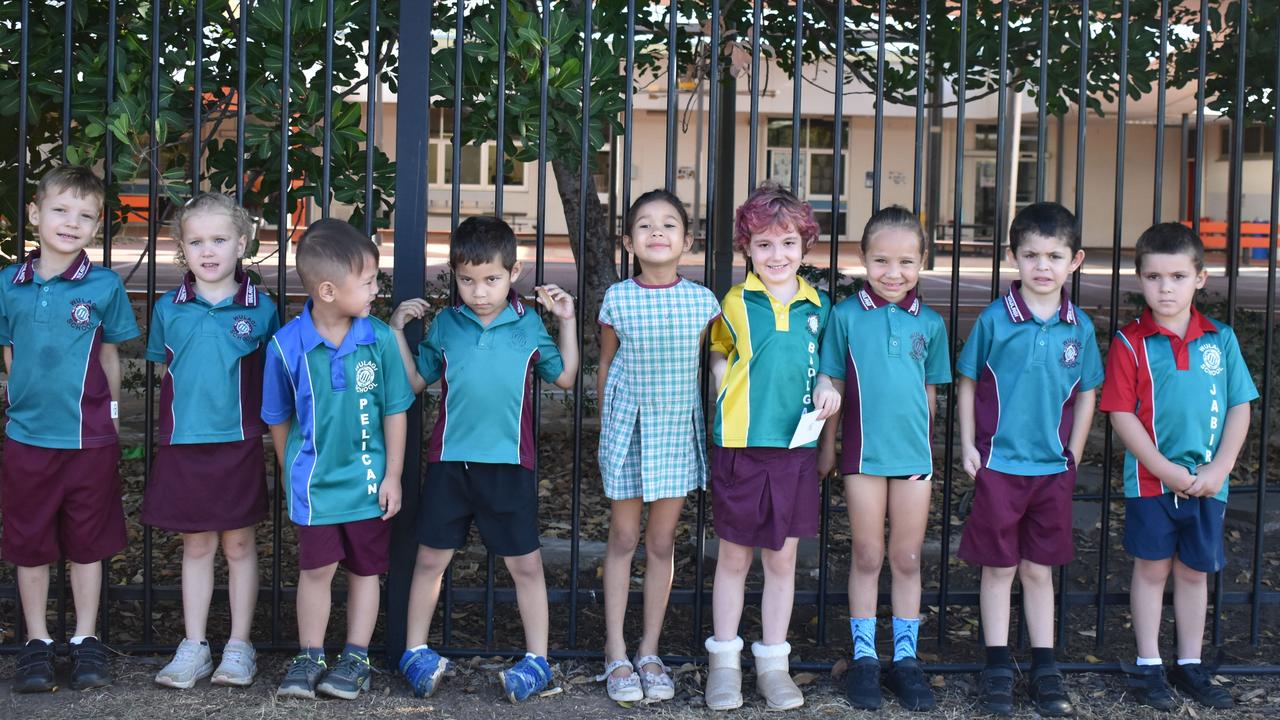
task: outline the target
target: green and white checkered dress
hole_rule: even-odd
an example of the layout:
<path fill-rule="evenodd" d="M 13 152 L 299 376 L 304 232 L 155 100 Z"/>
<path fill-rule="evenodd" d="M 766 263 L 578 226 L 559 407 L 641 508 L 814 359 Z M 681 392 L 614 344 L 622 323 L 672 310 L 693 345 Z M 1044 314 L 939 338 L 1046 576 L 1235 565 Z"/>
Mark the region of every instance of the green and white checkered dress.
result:
<path fill-rule="evenodd" d="M 642 498 L 644 502 L 687 495 L 691 490 L 706 486 L 706 430 L 699 390 L 699 368 L 702 333 L 720 313 L 720 306 L 710 289 L 681 278 L 670 286 L 646 286 L 629 279 L 608 288 L 599 313 L 599 322 L 612 328 L 621 342 L 610 367 L 601 404 L 601 429 L 599 463 L 606 496 L 614 500 Z"/>

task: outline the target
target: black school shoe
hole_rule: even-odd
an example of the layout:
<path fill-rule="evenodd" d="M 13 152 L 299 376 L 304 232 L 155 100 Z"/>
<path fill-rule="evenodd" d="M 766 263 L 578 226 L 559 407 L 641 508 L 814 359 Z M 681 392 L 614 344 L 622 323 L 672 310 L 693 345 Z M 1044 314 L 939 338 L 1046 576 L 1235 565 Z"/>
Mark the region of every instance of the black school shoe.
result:
<path fill-rule="evenodd" d="M 54 646 L 39 639 L 31 639 L 19 650 L 12 688 L 14 692 L 24 693 L 49 692 L 57 689 L 54 673 Z"/>
<path fill-rule="evenodd" d="M 1212 683 L 1210 671 L 1201 664 L 1176 665 L 1171 668 L 1168 674 L 1169 681 L 1180 693 L 1190 697 L 1203 706 L 1218 709 L 1231 709 L 1234 705 L 1234 700 L 1226 689 Z"/>
<path fill-rule="evenodd" d="M 1177 709 L 1179 705 L 1166 681 L 1163 665 L 1149 665 L 1145 666 L 1125 665 L 1128 691 L 1139 704 L 1146 705 L 1157 710 L 1168 712 Z"/>
<path fill-rule="evenodd" d="M 880 685 L 881 667 L 878 658 L 864 657 L 852 661 L 846 674 L 846 696 L 850 704 L 855 708 L 872 710 L 879 709 L 883 703 Z"/>
<path fill-rule="evenodd" d="M 96 637 L 88 637 L 78 644 L 71 645 L 72 668 L 71 679 L 71 688 L 81 690 L 111 685 L 112 680 L 108 666 L 107 649 Z"/>
<path fill-rule="evenodd" d="M 1015 676 L 1015 671 L 1011 666 L 1003 665 L 992 666 L 988 664 L 981 672 L 979 676 L 980 706 L 987 713 L 1000 716 L 1007 716 L 1013 713 L 1013 687 Z"/>
<path fill-rule="evenodd" d="M 935 709 L 936 701 L 917 659 L 913 657 L 904 657 L 903 659 L 893 662 L 887 676 L 885 684 L 898 699 L 900 705 L 905 709 L 913 711 L 926 711 Z"/>
<path fill-rule="evenodd" d="M 1065 688 L 1061 671 L 1054 664 L 1037 668 L 1033 668 L 1030 673 L 1028 693 L 1039 715 L 1046 717 L 1067 717 L 1074 716 L 1075 712 Z"/>

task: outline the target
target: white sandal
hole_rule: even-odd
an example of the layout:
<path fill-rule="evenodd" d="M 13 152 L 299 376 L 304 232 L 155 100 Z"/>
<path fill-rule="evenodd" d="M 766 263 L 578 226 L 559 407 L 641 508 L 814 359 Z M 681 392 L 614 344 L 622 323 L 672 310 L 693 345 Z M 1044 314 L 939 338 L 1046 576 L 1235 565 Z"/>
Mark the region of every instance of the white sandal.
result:
<path fill-rule="evenodd" d="M 658 656 L 650 655 L 636 658 L 634 663 L 645 698 L 654 701 L 668 700 L 673 698 L 675 694 L 675 684 L 669 673 L 669 669 Z M 656 673 L 645 671 L 644 667 L 651 664 L 660 666 L 660 670 Z"/>
<path fill-rule="evenodd" d="M 608 697 L 615 702 L 638 702 L 645 699 L 645 692 L 641 684 L 641 680 L 635 671 L 635 666 L 625 658 L 620 658 L 607 663 L 603 673 L 595 678 L 596 682 L 605 680 Z M 620 667 L 628 667 L 632 672 L 626 676 L 616 677 L 612 673 Z"/>

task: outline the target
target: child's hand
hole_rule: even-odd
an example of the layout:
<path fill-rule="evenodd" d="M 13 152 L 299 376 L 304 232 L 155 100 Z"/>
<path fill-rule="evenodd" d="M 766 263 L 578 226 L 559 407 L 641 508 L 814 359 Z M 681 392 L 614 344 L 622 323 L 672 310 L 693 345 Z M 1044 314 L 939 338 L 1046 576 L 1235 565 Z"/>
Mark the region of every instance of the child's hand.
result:
<path fill-rule="evenodd" d="M 1214 461 L 1204 465 L 1199 466 L 1191 483 L 1184 491 L 1187 496 L 1194 497 L 1212 497 L 1218 493 L 1227 479 L 1229 472 L 1218 468 Z"/>
<path fill-rule="evenodd" d="M 425 299 L 416 298 L 404 301 L 395 309 L 389 321 L 389 325 L 395 330 L 403 330 L 410 320 L 419 320 L 425 317 L 431 308 Z"/>
<path fill-rule="evenodd" d="M 961 453 L 962 464 L 965 471 L 971 478 L 976 480 L 976 475 L 982 466 L 980 454 L 975 446 L 969 445 L 962 447 Z"/>
<path fill-rule="evenodd" d="M 833 416 L 839 411 L 841 404 L 841 394 L 828 382 L 820 382 L 815 389 L 813 399 L 815 408 L 818 412 L 817 418 L 824 420 Z"/>
<path fill-rule="evenodd" d="M 575 315 L 573 298 L 565 291 L 554 283 L 534 287 L 538 303 L 551 312 L 558 318 L 565 320 L 573 319 Z"/>
<path fill-rule="evenodd" d="M 1184 498 L 1190 496 L 1188 491 L 1196 481 L 1196 476 L 1194 476 L 1183 466 L 1170 462 L 1168 467 L 1159 477 L 1166 487 L 1173 491 L 1179 496 Z"/>
<path fill-rule="evenodd" d="M 829 476 L 836 469 L 836 455 L 834 443 L 819 443 L 818 451 L 817 466 L 818 474 L 820 480 Z"/>
<path fill-rule="evenodd" d="M 398 513 L 401 508 L 402 490 L 399 478 L 384 477 L 379 490 L 379 506 L 383 513 L 381 519 L 385 521 L 390 519 Z"/>

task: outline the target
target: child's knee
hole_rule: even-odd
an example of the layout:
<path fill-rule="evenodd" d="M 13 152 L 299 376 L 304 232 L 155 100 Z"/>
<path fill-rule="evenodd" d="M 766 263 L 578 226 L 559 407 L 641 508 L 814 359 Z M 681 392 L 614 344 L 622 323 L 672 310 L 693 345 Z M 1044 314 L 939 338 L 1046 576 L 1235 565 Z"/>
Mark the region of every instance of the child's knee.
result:
<path fill-rule="evenodd" d="M 656 533 L 646 533 L 645 540 L 645 546 L 646 556 L 649 561 L 656 561 L 667 562 L 674 556 L 675 546 L 675 541 L 673 536 L 660 536 Z"/>
<path fill-rule="evenodd" d="M 892 572 L 896 575 L 918 575 L 921 567 L 921 550 L 917 547 L 910 548 L 890 548 L 889 559 Z"/>
<path fill-rule="evenodd" d="M 514 580 L 519 583 L 537 580 L 543 580 L 543 568 L 540 551 L 535 551 L 524 555 L 506 558 L 506 565 Z"/>
<path fill-rule="evenodd" d="M 1000 582 L 1011 583 L 1019 570 L 1018 566 L 1003 567 L 995 566 L 983 566 L 982 571 L 984 579 L 994 580 Z"/>
<path fill-rule="evenodd" d="M 211 556 L 216 552 L 218 545 L 218 537 L 216 533 L 208 532 L 186 534 L 183 539 L 183 550 L 184 558 L 191 560 L 205 559 Z"/>
<path fill-rule="evenodd" d="M 252 532 L 230 532 L 224 534 L 222 538 L 223 553 L 229 562 L 237 562 L 256 558 L 256 543 Z"/>
<path fill-rule="evenodd" d="M 753 562 L 754 554 L 752 548 L 728 544 L 722 541 L 717 554 L 717 573 L 723 572 L 736 576 L 745 576 L 749 571 Z"/>
<path fill-rule="evenodd" d="M 1176 582 L 1182 585 L 1207 585 L 1207 573 L 1194 569 L 1175 558 L 1172 564 L 1172 571 Z"/>
<path fill-rule="evenodd" d="M 792 575 L 795 571 L 796 557 L 795 546 L 785 547 L 781 550 L 774 552 L 766 551 L 762 553 L 762 561 L 766 574 L 775 576 L 786 575 Z"/>
<path fill-rule="evenodd" d="M 1019 577 L 1023 583 L 1041 585 L 1047 583 L 1052 583 L 1052 567 L 1024 560 L 1020 564 L 1018 568 Z"/>
<path fill-rule="evenodd" d="M 1134 575 L 1141 581 L 1149 583 L 1164 583 L 1170 573 L 1172 564 L 1170 560 L 1147 560 L 1135 557 L 1134 568 Z"/>
<path fill-rule="evenodd" d="M 438 549 L 420 545 L 418 549 L 415 565 L 415 575 L 420 574 L 435 576 L 442 576 L 452 557 L 452 551 Z"/>
<path fill-rule="evenodd" d="M 882 568 L 885 548 L 883 542 L 859 542 L 855 541 L 852 546 L 852 563 L 857 570 L 864 572 L 877 572 Z"/>
<path fill-rule="evenodd" d="M 614 553 L 634 553 L 639 543 L 640 532 L 638 527 L 623 527 L 617 523 L 609 528 L 608 544 L 609 550 Z"/>

